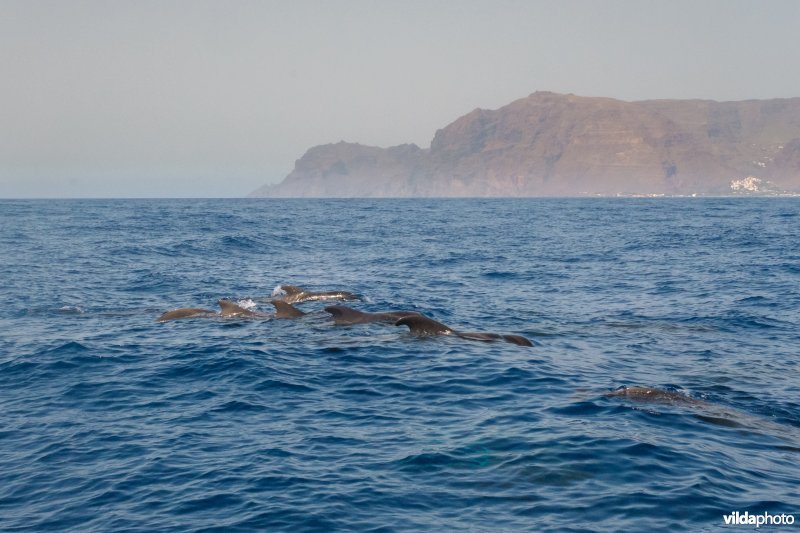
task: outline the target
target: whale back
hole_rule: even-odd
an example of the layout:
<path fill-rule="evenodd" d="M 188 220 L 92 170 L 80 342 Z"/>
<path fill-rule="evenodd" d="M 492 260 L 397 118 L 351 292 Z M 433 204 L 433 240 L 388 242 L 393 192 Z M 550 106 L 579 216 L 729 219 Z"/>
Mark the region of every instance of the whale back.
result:
<path fill-rule="evenodd" d="M 458 332 L 457 335 L 462 338 L 471 339 L 469 340 L 485 341 L 489 342 L 494 341 L 501 339 L 501 335 L 494 333 L 470 332 Z"/>
<path fill-rule="evenodd" d="M 412 316 L 422 316 L 421 314 L 415 311 L 389 311 L 391 312 L 371 313 L 370 312 L 370 316 L 374 317 L 374 321 L 378 321 L 394 323 L 398 320 L 405 317 Z"/>
<path fill-rule="evenodd" d="M 502 337 L 505 341 L 517 345 L 531 347 L 535 345 L 527 338 L 523 336 L 507 334 L 508 335 L 502 335 Z"/>
<path fill-rule="evenodd" d="M 361 296 L 351 292 L 347 291 L 325 291 L 327 292 L 311 293 L 316 295 L 319 299 L 332 300 L 338 300 L 351 301 L 362 300 Z"/>
<path fill-rule="evenodd" d="M 217 314 L 210 310 L 199 308 L 181 308 L 168 311 L 159 316 L 156 322 L 163 322 L 187 318 L 191 318 L 216 315 Z"/>
<path fill-rule="evenodd" d="M 699 404 L 700 401 L 679 392 L 649 387 L 638 386 L 628 387 L 622 387 L 604 395 L 607 397 L 622 397 L 632 400 L 641 402 L 670 403 Z"/>
<path fill-rule="evenodd" d="M 292 296 L 300 294 L 307 291 L 299 287 L 291 285 L 280 285 L 280 289 L 288 296 Z"/>
<path fill-rule="evenodd" d="M 395 322 L 396 327 L 404 325 L 408 327 L 412 335 L 422 336 L 427 335 L 450 335 L 455 333 L 452 329 L 445 325 L 421 314 L 404 316 Z"/>
<path fill-rule="evenodd" d="M 419 315 L 419 312 L 411 311 L 366 312 L 362 312 L 352 308 L 342 305 L 329 305 L 324 310 L 332 315 L 335 324 L 340 325 L 347 325 L 376 322 L 382 322 L 394 324 L 398 319 L 408 316 Z"/>
<path fill-rule="evenodd" d="M 277 298 L 290 303 L 310 301 L 341 300 L 359 300 L 362 298 L 358 295 L 347 291 L 311 291 L 292 285 L 280 285 L 279 288 L 284 293 L 282 298 Z"/>
<path fill-rule="evenodd" d="M 338 305 L 331 305 L 324 308 L 325 311 L 332 315 L 335 324 L 340 325 L 356 324 L 365 321 L 365 313 L 346 306 Z"/>
<path fill-rule="evenodd" d="M 358 300 L 361 298 L 357 295 L 347 291 L 322 291 L 318 292 L 312 291 L 303 291 L 302 293 L 287 295 L 287 299 L 293 299 L 296 301 L 316 301 L 339 300 L 347 301 Z"/>
<path fill-rule="evenodd" d="M 295 307 L 289 303 L 279 300 L 272 300 L 271 303 L 276 309 L 275 319 L 289 319 L 298 318 L 307 314 Z"/>
<path fill-rule="evenodd" d="M 258 314 L 244 308 L 228 300 L 219 300 L 218 303 L 221 309 L 220 315 L 224 317 L 237 316 L 258 316 Z"/>

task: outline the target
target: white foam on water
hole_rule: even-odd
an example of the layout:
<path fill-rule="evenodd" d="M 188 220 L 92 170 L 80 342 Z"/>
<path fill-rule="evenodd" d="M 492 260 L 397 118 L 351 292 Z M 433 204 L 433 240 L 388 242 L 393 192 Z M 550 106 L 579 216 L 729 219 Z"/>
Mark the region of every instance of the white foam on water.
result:
<path fill-rule="evenodd" d="M 248 298 L 248 299 L 237 300 L 235 303 L 239 306 L 243 308 L 248 310 L 252 310 L 256 308 L 257 304 L 254 300 Z"/>
<path fill-rule="evenodd" d="M 63 306 L 57 310 L 59 313 L 66 314 L 83 314 L 84 310 L 81 308 L 77 306 L 71 306 L 65 305 L 67 306 Z"/>
<path fill-rule="evenodd" d="M 272 294 L 273 297 L 282 296 L 286 295 L 286 292 L 283 290 L 281 285 L 279 284 L 273 289 Z"/>

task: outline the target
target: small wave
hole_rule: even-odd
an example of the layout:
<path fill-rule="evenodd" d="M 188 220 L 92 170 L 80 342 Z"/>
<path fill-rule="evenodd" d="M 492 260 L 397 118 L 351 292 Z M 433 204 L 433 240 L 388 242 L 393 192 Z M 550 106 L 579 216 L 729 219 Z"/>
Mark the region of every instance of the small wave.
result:
<path fill-rule="evenodd" d="M 59 306 L 55 305 L 36 305 L 28 307 L 23 307 L 16 310 L 15 314 L 17 318 L 28 316 L 39 316 L 62 315 L 78 315 L 85 314 L 86 310 L 82 307 L 77 305 L 69 305 L 67 304 Z"/>
<path fill-rule="evenodd" d="M 90 348 L 79 342 L 74 341 L 70 341 L 45 351 L 44 353 L 49 354 L 80 354 L 88 352 Z"/>
<path fill-rule="evenodd" d="M 256 411 L 262 411 L 266 409 L 263 405 L 259 405 L 244 401 L 238 400 L 231 400 L 211 410 L 215 412 L 233 412 Z"/>
<path fill-rule="evenodd" d="M 481 273 L 482 277 L 493 279 L 501 279 L 499 280 L 514 279 L 520 276 L 518 273 L 505 271 L 485 271 Z"/>
<path fill-rule="evenodd" d="M 439 450 L 423 451 L 419 453 L 407 456 L 394 462 L 393 466 L 403 471 L 428 473 L 445 472 L 472 471 L 478 469 L 489 468 L 498 464 L 506 458 L 513 455 L 517 455 L 528 450 L 528 444 L 517 439 L 501 438 L 501 439 L 482 441 L 466 444 L 462 446 L 448 450 Z"/>
<path fill-rule="evenodd" d="M 796 264 L 783 264 L 781 268 L 790 273 L 800 273 L 800 267 Z"/>
<path fill-rule="evenodd" d="M 402 471 L 415 472 L 438 472 L 444 470 L 449 470 L 460 466 L 458 459 L 446 453 L 438 452 L 428 452 L 407 456 L 400 460 L 396 463 L 396 467 Z"/>
<path fill-rule="evenodd" d="M 737 315 L 739 316 L 733 316 L 726 320 L 726 325 L 730 330 L 745 329 L 772 329 L 791 326 L 791 323 L 769 317 L 757 316 Z"/>
<path fill-rule="evenodd" d="M 146 292 L 161 288 L 170 287 L 180 285 L 182 279 L 174 275 L 157 272 L 146 272 L 140 274 L 128 285 L 127 290 L 134 292 Z"/>
<path fill-rule="evenodd" d="M 261 244 L 259 241 L 253 238 L 244 236 L 224 236 L 221 240 L 221 244 L 228 249 L 229 247 L 243 249 L 247 250 L 260 248 Z"/>
<path fill-rule="evenodd" d="M 204 379 L 210 376 L 218 377 L 235 375 L 248 369 L 252 368 L 253 364 L 250 360 L 239 357 L 211 357 L 215 350 L 209 349 L 205 353 L 201 352 L 197 353 L 198 360 L 188 360 L 167 368 L 158 376 L 164 379 Z"/>
<path fill-rule="evenodd" d="M 267 379 L 255 386 L 255 390 L 260 391 L 276 391 L 280 390 L 294 392 L 313 392 L 314 389 L 304 385 L 292 383 L 284 381 L 271 379 Z"/>
<path fill-rule="evenodd" d="M 235 508 L 242 505 L 244 501 L 240 495 L 231 493 L 219 493 L 187 501 L 180 502 L 173 511 L 178 515 L 193 514 L 202 512 L 207 513 L 212 512 L 217 509 L 224 509 Z"/>
<path fill-rule="evenodd" d="M 57 313 L 67 315 L 84 314 L 85 310 L 78 306 L 72 306 L 66 305 L 57 309 Z"/>

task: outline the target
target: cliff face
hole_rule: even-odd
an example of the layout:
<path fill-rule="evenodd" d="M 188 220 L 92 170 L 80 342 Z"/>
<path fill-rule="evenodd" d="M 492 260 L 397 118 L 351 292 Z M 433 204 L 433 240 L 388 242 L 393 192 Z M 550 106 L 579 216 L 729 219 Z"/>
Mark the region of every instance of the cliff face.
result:
<path fill-rule="evenodd" d="M 250 196 L 554 196 L 634 194 L 730 194 L 732 181 L 752 176 L 770 181 L 781 190 L 800 191 L 800 98 L 734 102 L 695 100 L 661 100 L 634 102 L 538 92 L 496 110 L 475 110 L 436 132 L 429 150 L 408 144 L 385 149 L 345 143 L 315 147 L 306 152 L 282 183 L 260 188 Z"/>
<path fill-rule="evenodd" d="M 340 142 L 311 148 L 295 164 L 295 168 L 283 182 L 274 186 L 264 186 L 249 196 L 300 197 L 338 197 L 409 196 L 407 181 L 414 168 L 425 159 L 424 151 L 412 144 L 402 145 L 385 149 L 351 143 Z"/>

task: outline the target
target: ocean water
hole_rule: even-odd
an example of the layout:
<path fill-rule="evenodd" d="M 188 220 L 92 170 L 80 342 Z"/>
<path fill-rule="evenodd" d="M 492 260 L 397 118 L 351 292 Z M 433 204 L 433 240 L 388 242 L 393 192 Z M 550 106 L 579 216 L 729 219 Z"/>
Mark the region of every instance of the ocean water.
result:
<path fill-rule="evenodd" d="M 724 524 L 728 513 L 795 513 L 800 528 L 800 202 L 796 199 L 286 200 L 0 201 L 0 510 L 1 531 L 617 531 L 705 531 L 753 529 Z M 534 348 L 445 337 L 412 337 L 405 327 L 371 324 L 335 327 L 319 301 L 297 305 L 310 314 L 298 320 L 199 319 L 157 323 L 158 314 L 177 307 L 214 307 L 221 296 L 267 312 L 272 289 L 284 282 L 317 290 L 344 289 L 364 295 L 359 310 L 416 310 L 458 329 L 520 334 L 534 341 Z M 652 386 L 686 395 L 687 401 L 641 402 L 605 395 L 620 386 Z"/>

